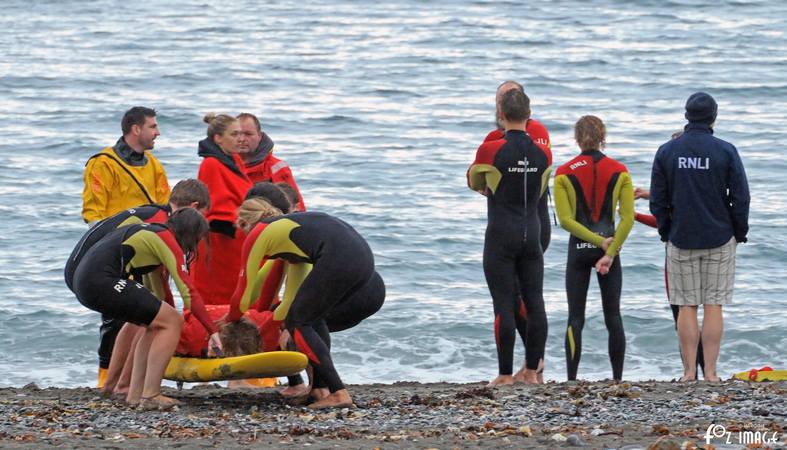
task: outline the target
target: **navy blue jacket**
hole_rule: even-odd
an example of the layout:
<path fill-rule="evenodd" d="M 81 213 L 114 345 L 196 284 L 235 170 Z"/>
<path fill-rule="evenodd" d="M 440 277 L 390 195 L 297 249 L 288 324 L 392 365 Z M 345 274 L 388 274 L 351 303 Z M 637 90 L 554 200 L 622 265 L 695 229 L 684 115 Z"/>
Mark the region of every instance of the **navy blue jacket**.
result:
<path fill-rule="evenodd" d="M 750 197 L 747 179 L 743 165 L 736 149 L 733 145 L 713 136 L 713 131 L 707 124 L 689 123 L 681 136 L 662 145 L 657 151 L 652 168 L 650 195 L 650 210 L 656 218 L 659 233 L 662 241 L 669 241 L 678 248 L 689 249 L 703 249 L 721 247 L 734 236 L 737 242 L 746 242 Z"/>

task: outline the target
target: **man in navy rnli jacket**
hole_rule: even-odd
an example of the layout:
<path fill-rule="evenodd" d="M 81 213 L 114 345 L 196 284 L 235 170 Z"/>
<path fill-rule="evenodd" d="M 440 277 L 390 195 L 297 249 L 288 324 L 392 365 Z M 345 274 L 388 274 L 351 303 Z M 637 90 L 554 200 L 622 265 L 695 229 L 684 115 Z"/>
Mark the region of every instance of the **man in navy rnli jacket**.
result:
<path fill-rule="evenodd" d="M 697 307 L 703 304 L 704 314 L 701 334 L 704 351 L 705 367 L 704 380 L 717 381 L 716 367 L 723 328 L 722 305 L 731 304 L 735 267 L 735 253 L 737 244 L 747 241 L 750 195 L 745 171 L 735 146 L 713 136 L 713 128 L 717 114 L 717 103 L 708 93 L 697 92 L 687 99 L 685 116 L 688 122 L 681 136 L 662 145 L 657 151 L 652 168 L 650 199 L 650 210 L 655 217 L 661 239 L 667 243 L 667 266 L 670 302 L 680 307 L 678 318 L 678 331 L 684 368 L 683 381 L 695 380 L 696 374 L 696 352 L 699 335 L 697 320 Z"/>

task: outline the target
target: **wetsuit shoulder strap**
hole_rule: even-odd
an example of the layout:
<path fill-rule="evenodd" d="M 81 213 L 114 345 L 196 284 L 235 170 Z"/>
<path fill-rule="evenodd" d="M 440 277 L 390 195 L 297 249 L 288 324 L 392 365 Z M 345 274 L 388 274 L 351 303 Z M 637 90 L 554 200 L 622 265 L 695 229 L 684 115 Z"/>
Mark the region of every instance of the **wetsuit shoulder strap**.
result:
<path fill-rule="evenodd" d="M 154 204 L 155 202 L 151 197 L 145 188 L 142 184 L 133 174 L 120 160 L 114 156 L 108 153 L 101 152 L 91 156 L 86 163 L 85 166 L 93 159 L 98 157 L 105 156 L 116 162 L 129 176 L 137 185 L 141 191 L 142 191 L 149 203 Z"/>

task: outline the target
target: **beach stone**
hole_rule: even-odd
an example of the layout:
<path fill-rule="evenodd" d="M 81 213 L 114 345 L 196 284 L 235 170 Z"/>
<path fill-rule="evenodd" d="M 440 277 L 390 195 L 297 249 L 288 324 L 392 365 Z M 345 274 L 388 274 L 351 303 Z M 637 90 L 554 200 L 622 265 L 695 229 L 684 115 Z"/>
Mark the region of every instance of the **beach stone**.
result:
<path fill-rule="evenodd" d="M 570 434 L 572 435 L 567 436 L 566 443 L 566 445 L 576 447 L 583 447 L 587 445 L 579 436 L 575 434 Z"/>

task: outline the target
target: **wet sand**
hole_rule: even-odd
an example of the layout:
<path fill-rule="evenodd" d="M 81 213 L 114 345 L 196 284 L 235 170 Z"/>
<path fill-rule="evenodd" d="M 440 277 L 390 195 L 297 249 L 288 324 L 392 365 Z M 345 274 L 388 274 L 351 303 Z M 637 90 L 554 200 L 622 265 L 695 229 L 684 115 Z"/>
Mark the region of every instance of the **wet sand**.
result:
<path fill-rule="evenodd" d="M 692 448 L 687 442 L 702 448 L 706 431 L 710 424 L 722 425 L 734 434 L 730 446 L 724 438 L 714 439 L 715 448 L 746 448 L 735 441 L 737 431 L 764 432 L 766 437 L 779 436 L 781 442 L 787 441 L 782 433 L 787 429 L 787 382 L 771 383 L 726 382 L 685 384 L 646 381 L 617 384 L 609 382 L 570 382 L 486 389 L 483 383 L 460 384 L 399 382 L 392 385 L 362 385 L 349 387 L 357 406 L 349 409 L 314 411 L 286 404 L 273 389 L 233 390 L 207 385 L 181 391 L 166 388 L 164 392 L 184 402 L 175 412 L 140 412 L 99 397 L 96 389 L 82 388 L 75 389 L 26 387 L 0 389 L 0 448 L 106 448 L 127 449 L 150 448 L 327 448 L 358 449 L 443 448 L 548 448 L 580 446 L 591 448 L 647 448 L 657 442 L 658 448 Z M 771 448 L 786 448 L 782 443 Z"/>

